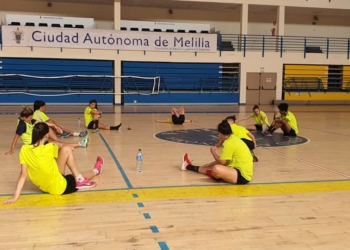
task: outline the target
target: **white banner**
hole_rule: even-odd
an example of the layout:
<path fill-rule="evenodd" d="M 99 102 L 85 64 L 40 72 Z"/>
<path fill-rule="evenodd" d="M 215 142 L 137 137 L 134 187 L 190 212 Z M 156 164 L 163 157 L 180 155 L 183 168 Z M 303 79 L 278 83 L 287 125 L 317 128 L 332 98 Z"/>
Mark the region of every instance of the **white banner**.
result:
<path fill-rule="evenodd" d="M 2 26 L 2 39 L 4 47 L 26 47 L 30 46 L 37 47 L 79 48 L 94 49 L 128 50 L 161 51 L 177 51 L 200 52 L 217 52 L 217 34 L 179 33 L 153 32 L 138 32 L 111 30 L 81 29 L 47 28 L 43 27 L 11 26 Z"/>

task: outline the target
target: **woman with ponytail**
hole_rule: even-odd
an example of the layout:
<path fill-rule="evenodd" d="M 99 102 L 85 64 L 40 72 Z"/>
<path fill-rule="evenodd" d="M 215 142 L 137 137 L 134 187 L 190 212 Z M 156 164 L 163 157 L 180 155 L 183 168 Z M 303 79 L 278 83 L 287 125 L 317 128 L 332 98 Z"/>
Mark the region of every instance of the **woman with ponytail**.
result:
<path fill-rule="evenodd" d="M 6 155 L 13 154 L 18 140 L 21 137 L 22 140 L 24 145 L 28 145 L 32 143 L 32 133 L 34 125 L 39 121 L 34 120 L 33 117 L 33 113 L 34 113 L 32 109 L 28 107 L 24 107 L 20 114 L 20 117 L 18 118 L 16 131 L 12 142 L 10 151 L 9 151 L 5 153 Z M 51 140 L 56 143 L 60 143 L 59 140 L 56 135 L 52 128 L 56 128 L 56 125 L 48 122 L 46 124 L 50 127 L 49 131 L 49 135 L 50 139 Z M 81 142 L 77 143 L 70 144 L 71 146 L 76 147 L 87 147 L 88 140 L 86 136 Z"/>
<path fill-rule="evenodd" d="M 56 195 L 61 195 L 73 193 L 80 189 L 93 187 L 97 184 L 89 180 L 101 173 L 104 160 L 101 156 L 98 156 L 94 168 L 90 171 L 82 173 L 79 170 L 73 153 L 74 149 L 72 146 L 52 143 L 48 143 L 49 135 L 49 127 L 46 123 L 40 122 L 34 125 L 32 136 L 32 143 L 29 145 L 23 145 L 20 151 L 20 157 L 21 171 L 13 197 L 5 201 L 4 204 L 9 204 L 17 201 L 24 185 L 27 175 L 34 185 L 44 192 Z M 65 175 L 66 165 L 70 170 L 73 175 Z"/>

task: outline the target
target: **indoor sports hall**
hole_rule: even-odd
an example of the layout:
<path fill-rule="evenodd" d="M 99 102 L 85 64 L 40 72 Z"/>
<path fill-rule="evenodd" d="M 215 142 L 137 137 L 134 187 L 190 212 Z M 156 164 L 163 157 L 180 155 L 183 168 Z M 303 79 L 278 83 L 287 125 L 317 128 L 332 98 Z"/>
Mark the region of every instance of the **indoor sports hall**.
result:
<path fill-rule="evenodd" d="M 350 183 L 349 155 L 350 135 L 348 127 L 350 110 L 350 39 L 348 35 L 350 4 L 340 0 L 287 1 L 283 0 L 248 1 L 230 0 L 191 1 L 127 0 L 66 1 L 14 0 L 1 3 L 0 100 L 2 173 L 0 177 L 0 249 L 115 249 L 140 250 L 209 249 L 350 249 L 350 220 L 348 215 Z M 86 138 L 88 146 L 74 148 L 73 153 L 80 171 L 92 171 L 98 155 L 104 158 L 103 171 L 91 179 L 97 186 L 66 195 L 45 194 L 27 177 L 18 200 L 11 204 L 2 204 L 13 196 L 21 172 L 20 151 L 23 144 L 19 138 L 12 154 L 8 154 L 17 132 L 20 113 L 26 107 L 33 109 L 33 103 L 38 100 L 46 102 L 46 115 L 61 124 L 65 129 L 79 133 L 88 130 L 88 136 L 58 136 L 59 142 L 77 144 Z M 280 103 L 288 103 L 289 109 L 297 118 L 298 136 L 284 136 L 280 128 L 268 137 L 257 131 L 251 131 L 257 141 L 254 153 L 259 160 L 253 163 L 253 178 L 247 185 L 234 185 L 207 175 L 181 169 L 185 152 L 194 165 L 200 166 L 214 161 L 211 150 L 219 140 L 218 125 L 226 117 L 236 115 L 237 124 L 245 127 L 256 123 L 251 116 L 254 104 L 259 106 L 271 123 L 278 112 Z M 99 122 L 109 126 L 122 125 L 118 130 L 86 129 L 84 112 L 93 98 L 98 102 Z M 187 122 L 180 125 L 171 123 L 173 108 L 184 107 Z M 143 153 L 142 172 L 136 172 L 136 158 L 139 148 Z M 218 147 L 214 150 L 219 154 L 223 149 Z"/>

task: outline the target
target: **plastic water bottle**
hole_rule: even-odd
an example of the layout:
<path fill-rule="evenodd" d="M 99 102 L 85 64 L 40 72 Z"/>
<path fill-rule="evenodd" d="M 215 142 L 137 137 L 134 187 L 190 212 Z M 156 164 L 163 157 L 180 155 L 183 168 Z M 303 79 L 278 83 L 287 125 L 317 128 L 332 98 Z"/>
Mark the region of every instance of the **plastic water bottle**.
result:
<path fill-rule="evenodd" d="M 78 118 L 78 132 L 82 131 L 80 130 L 81 128 L 81 120 L 82 119 Z"/>
<path fill-rule="evenodd" d="M 143 162 L 143 155 L 141 149 L 139 149 L 136 156 L 136 171 L 137 173 L 141 173 L 142 172 Z"/>

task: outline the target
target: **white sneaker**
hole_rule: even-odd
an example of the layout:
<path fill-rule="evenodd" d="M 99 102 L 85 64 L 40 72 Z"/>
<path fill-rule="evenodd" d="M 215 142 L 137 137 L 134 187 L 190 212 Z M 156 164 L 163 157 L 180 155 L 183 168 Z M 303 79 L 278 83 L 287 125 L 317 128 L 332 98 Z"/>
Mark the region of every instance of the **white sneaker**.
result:
<path fill-rule="evenodd" d="M 101 130 L 99 128 L 95 128 L 97 129 L 92 130 L 92 133 L 97 133 Z"/>
<path fill-rule="evenodd" d="M 192 164 L 190 163 L 192 162 L 188 159 L 188 155 L 186 152 L 183 156 L 183 162 L 181 167 L 181 171 L 182 169 L 183 171 L 187 170 L 187 166 Z"/>

